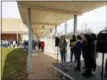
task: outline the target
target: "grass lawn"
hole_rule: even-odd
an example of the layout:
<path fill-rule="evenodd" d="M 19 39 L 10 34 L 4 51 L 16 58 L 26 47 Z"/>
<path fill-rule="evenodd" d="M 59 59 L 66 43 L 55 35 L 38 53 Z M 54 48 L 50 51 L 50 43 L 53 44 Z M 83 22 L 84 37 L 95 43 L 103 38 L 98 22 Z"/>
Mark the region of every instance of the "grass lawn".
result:
<path fill-rule="evenodd" d="M 22 50 L 24 49 L 16 48 L 2 48 L 2 76 L 3 80 L 10 80 L 15 79 L 13 80 L 18 79 L 24 79 L 27 72 L 26 69 L 27 53 Z"/>

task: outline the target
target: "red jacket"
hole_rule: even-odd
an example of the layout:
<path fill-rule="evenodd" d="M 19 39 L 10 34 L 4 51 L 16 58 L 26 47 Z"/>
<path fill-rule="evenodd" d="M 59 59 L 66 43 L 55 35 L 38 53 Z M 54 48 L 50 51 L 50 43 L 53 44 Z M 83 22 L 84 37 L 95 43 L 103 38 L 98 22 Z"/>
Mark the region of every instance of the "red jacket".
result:
<path fill-rule="evenodd" d="M 41 43 L 41 47 L 44 48 L 45 46 L 45 42 L 43 40 Z"/>

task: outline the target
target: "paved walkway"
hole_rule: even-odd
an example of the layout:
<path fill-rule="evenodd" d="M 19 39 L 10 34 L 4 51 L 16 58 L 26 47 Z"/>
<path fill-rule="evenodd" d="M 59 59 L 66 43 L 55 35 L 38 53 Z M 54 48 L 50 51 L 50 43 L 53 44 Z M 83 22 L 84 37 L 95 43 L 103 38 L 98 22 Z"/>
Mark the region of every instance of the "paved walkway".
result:
<path fill-rule="evenodd" d="M 33 52 L 32 59 L 32 65 L 33 69 L 32 67 L 33 71 L 30 75 L 29 73 L 29 76 L 28 76 L 30 80 L 34 79 L 35 80 L 39 80 L 43 79 L 44 80 L 44 79 L 49 80 L 55 80 L 53 79 L 57 80 L 61 80 L 56 77 L 52 75 L 51 64 L 56 62 L 56 60 L 51 57 L 47 55 L 42 53 L 43 52 L 37 51 L 39 52 L 35 52 L 35 55 Z"/>

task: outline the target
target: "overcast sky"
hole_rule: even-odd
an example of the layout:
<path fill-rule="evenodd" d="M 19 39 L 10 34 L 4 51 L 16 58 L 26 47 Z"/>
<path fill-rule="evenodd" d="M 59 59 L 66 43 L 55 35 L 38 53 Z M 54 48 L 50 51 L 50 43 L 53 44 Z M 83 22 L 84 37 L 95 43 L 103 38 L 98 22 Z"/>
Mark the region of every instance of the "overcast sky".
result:
<path fill-rule="evenodd" d="M 98 32 L 104 28 L 105 26 L 106 28 L 106 13 L 107 15 L 106 10 L 106 6 L 104 6 L 102 7 L 89 12 L 85 13 L 81 16 L 78 17 L 78 28 L 76 29 L 81 30 L 85 30 L 85 26 L 84 23 L 88 24 L 87 25 L 87 28 L 90 28 L 92 31 L 97 33 Z M 2 17 L 5 18 L 20 18 L 19 9 L 18 11 L 17 3 L 15 2 L 3 2 L 2 5 Z M 68 23 L 68 27 L 67 32 L 69 32 L 73 31 L 73 20 L 70 20 L 66 23 Z M 63 31 L 64 33 L 64 24 L 60 24 L 62 25 L 59 25 L 58 30 L 59 31 Z"/>

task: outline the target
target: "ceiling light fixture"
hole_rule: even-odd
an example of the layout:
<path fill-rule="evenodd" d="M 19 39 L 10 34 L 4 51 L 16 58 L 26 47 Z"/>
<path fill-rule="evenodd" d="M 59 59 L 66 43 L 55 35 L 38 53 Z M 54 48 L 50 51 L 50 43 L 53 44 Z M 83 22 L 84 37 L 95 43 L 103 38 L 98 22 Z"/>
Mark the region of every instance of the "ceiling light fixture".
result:
<path fill-rule="evenodd" d="M 42 28 L 45 28 L 43 25 Z"/>

